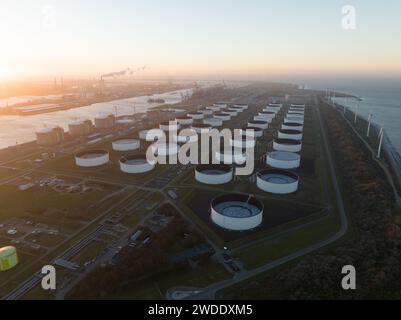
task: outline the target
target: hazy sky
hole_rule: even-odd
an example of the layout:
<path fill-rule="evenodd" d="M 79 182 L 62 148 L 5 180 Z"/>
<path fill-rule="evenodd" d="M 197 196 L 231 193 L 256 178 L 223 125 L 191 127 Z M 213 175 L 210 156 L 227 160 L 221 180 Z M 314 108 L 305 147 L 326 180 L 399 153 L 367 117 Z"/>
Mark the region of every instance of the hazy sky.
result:
<path fill-rule="evenodd" d="M 30 0 L 0 0 L 0 77 L 43 76 L 95 76 L 129 67 L 133 68 L 145 65 L 150 68 L 143 75 L 180 76 L 259 76 L 277 74 L 313 72 L 386 72 L 401 73 L 401 0 L 352 0 L 348 1 L 326 0 L 322 1 L 310 0 L 198 0 L 67 0 L 52 1 Z M 343 30 L 342 25 L 342 7 L 347 4 L 356 6 L 356 30 Z"/>

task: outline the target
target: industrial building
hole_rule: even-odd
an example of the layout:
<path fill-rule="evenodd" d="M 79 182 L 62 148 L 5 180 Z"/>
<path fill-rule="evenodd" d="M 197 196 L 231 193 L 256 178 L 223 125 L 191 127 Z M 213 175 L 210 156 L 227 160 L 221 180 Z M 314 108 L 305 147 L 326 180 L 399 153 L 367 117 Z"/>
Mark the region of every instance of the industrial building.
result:
<path fill-rule="evenodd" d="M 113 150 L 118 151 L 131 151 L 136 150 L 140 148 L 140 141 L 136 139 L 120 139 L 112 142 L 112 146 Z"/>
<path fill-rule="evenodd" d="M 214 198 L 211 202 L 211 207 L 210 209 L 212 221 L 217 225 L 225 229 L 235 231 L 242 231 L 254 229 L 262 223 L 263 219 L 264 207 L 263 203 L 251 195 L 237 194 L 227 194 Z"/>
<path fill-rule="evenodd" d="M 91 120 L 76 120 L 68 124 L 69 134 L 72 136 L 86 136 L 90 134 L 93 130 L 93 124 Z"/>
<path fill-rule="evenodd" d="M 64 140 L 64 129 L 58 126 L 53 126 L 51 127 L 45 127 L 41 129 L 39 129 L 36 133 L 37 144 L 41 146 L 51 146 L 56 145 L 60 143 Z"/>
<path fill-rule="evenodd" d="M 299 176 L 294 173 L 290 171 L 277 169 L 266 169 L 257 173 L 257 178 L 256 180 L 258 188 L 266 192 L 277 194 L 289 194 L 298 191 Z"/>
<path fill-rule="evenodd" d="M 223 164 L 201 164 L 196 166 L 195 171 L 195 177 L 196 181 L 204 184 L 217 185 L 225 184 L 229 182 L 233 179 L 233 170 L 231 166 Z"/>
<path fill-rule="evenodd" d="M 110 159 L 109 158 L 109 152 L 105 150 L 85 150 L 87 151 L 82 151 L 77 153 L 75 156 L 75 161 L 77 166 L 84 167 L 94 167 L 103 165 L 108 163 Z"/>
<path fill-rule="evenodd" d="M 266 156 L 266 164 L 274 168 L 283 169 L 294 169 L 299 168 L 300 164 L 300 155 L 296 153 L 284 151 L 271 151 L 273 152 L 269 152 Z"/>
<path fill-rule="evenodd" d="M 0 271 L 6 271 L 11 269 L 15 267 L 18 263 L 18 257 L 16 248 L 12 246 L 8 246 L 0 248 Z"/>
<path fill-rule="evenodd" d="M 111 114 L 109 115 L 100 115 L 96 117 L 95 118 L 94 120 L 96 129 L 100 131 L 109 130 L 115 127 L 115 116 Z"/>
<path fill-rule="evenodd" d="M 143 173 L 148 172 L 154 169 L 155 165 L 155 164 L 149 162 L 147 159 L 145 154 L 140 154 L 138 155 L 133 155 L 125 156 L 121 157 L 119 161 L 120 163 L 120 168 L 122 172 L 129 173 Z"/>

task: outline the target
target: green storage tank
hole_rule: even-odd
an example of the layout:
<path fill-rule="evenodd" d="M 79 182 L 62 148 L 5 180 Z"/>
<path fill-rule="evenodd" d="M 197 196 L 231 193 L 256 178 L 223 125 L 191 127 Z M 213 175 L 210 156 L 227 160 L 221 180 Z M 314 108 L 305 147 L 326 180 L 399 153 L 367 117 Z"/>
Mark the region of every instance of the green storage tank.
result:
<path fill-rule="evenodd" d="M 7 247 L 0 248 L 0 271 L 5 271 L 10 269 L 14 267 L 18 264 L 18 260 L 17 251 L 15 247 L 11 246 L 5 246 Z"/>

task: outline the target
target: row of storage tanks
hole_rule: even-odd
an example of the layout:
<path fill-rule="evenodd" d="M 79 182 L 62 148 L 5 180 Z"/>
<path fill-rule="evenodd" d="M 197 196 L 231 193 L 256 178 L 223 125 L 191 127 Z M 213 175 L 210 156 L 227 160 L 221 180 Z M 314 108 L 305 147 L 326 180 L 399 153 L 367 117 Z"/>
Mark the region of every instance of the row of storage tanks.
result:
<path fill-rule="evenodd" d="M 297 153 L 301 151 L 302 145 L 305 105 L 293 105 L 289 108 L 282 124 L 273 143 L 273 151 L 266 154 L 266 164 L 270 167 L 260 171 L 256 174 L 256 183 L 259 188 L 264 191 L 277 194 L 286 194 L 294 192 L 298 189 L 299 178 L 297 174 L 289 170 L 300 167 L 300 157 Z M 214 199 L 211 203 L 211 218 L 214 223 L 226 229 L 233 230 L 247 230 L 255 228 L 263 221 L 263 203 L 251 196 L 234 194 L 229 194 Z M 235 105 L 230 107 L 225 103 L 218 103 L 199 111 L 189 113 L 185 116 L 179 116 L 172 122 L 164 122 L 159 124 L 159 129 L 166 131 L 178 130 L 182 126 L 191 128 L 197 133 L 208 132 L 211 128 L 222 126 L 224 122 L 229 120 L 249 107 L 245 105 Z M 241 165 L 246 159 L 246 154 L 232 152 L 233 149 L 216 151 L 215 157 L 223 164 L 200 164 L 195 169 L 195 179 L 201 183 L 213 185 L 225 184 L 233 180 L 234 174 L 233 165 Z M 231 147 L 254 147 L 257 138 L 262 137 L 264 132 L 282 109 L 282 104 L 269 104 L 266 108 L 247 123 L 247 127 L 242 131 L 243 135 L 240 139 L 231 139 L 230 143 Z M 144 173 L 152 170 L 155 165 L 147 161 L 145 154 L 126 155 L 120 158 L 120 170 L 127 173 Z M 76 165 L 84 167 L 100 166 L 109 162 L 109 152 L 102 150 L 92 150 L 76 153 Z M 141 145 L 140 139 L 149 142 L 155 141 L 148 130 L 139 131 L 139 139 L 120 139 L 112 143 L 113 150 L 123 152 L 139 150 Z M 152 145 L 154 153 L 165 155 L 177 154 L 179 150 L 179 142 L 186 142 L 190 139 L 197 139 L 197 135 L 189 137 L 177 137 L 177 141 Z"/>
<path fill-rule="evenodd" d="M 86 136 L 93 132 L 95 129 L 99 132 L 106 131 L 113 129 L 118 121 L 114 115 L 110 114 L 108 115 L 100 115 L 94 118 L 94 124 L 90 119 L 82 120 L 75 120 L 68 124 L 68 130 L 70 135 L 75 137 Z M 58 126 L 51 126 L 42 128 L 36 131 L 36 135 L 37 143 L 42 146 L 47 146 L 56 145 L 60 143 L 64 140 L 64 129 Z"/>
<path fill-rule="evenodd" d="M 163 156 L 173 155 L 178 153 L 180 148 L 179 144 L 191 141 L 196 141 L 198 138 L 197 134 L 205 133 L 209 131 L 214 127 L 222 126 L 224 121 L 227 121 L 249 107 L 243 104 L 234 105 L 229 107 L 227 103 L 217 103 L 212 106 L 208 107 L 201 111 L 191 112 L 184 116 L 179 116 L 173 121 L 159 123 L 159 129 L 167 132 L 177 130 L 181 127 L 187 127 L 192 129 L 194 133 L 192 136 L 183 136 L 177 135 L 173 137 L 173 140 L 166 143 L 154 143 L 152 146 L 153 153 Z M 134 155 L 128 155 L 120 157 L 120 168 L 122 172 L 129 173 L 144 173 L 152 170 L 155 165 L 147 160 L 146 154 L 136 154 Z M 75 154 L 75 161 L 77 166 L 84 167 L 94 167 L 106 164 L 110 161 L 108 151 L 104 150 L 86 150 Z M 143 130 L 139 132 L 139 139 L 120 139 L 112 142 L 112 147 L 114 151 L 126 152 L 139 150 L 141 146 L 141 140 L 148 142 L 152 142 L 156 139 L 151 130 Z"/>
<path fill-rule="evenodd" d="M 304 121 L 305 105 L 298 105 L 292 104 L 286 114 L 283 122 L 277 133 L 277 137 L 273 142 L 273 151 L 266 154 L 266 164 L 270 167 L 259 171 L 256 175 L 256 183 L 258 188 L 264 191 L 276 194 L 289 194 L 298 190 L 299 176 L 289 169 L 297 169 L 300 165 L 300 155 L 298 154 L 302 148 L 303 129 Z M 225 194 L 212 200 L 210 206 L 210 212 L 212 221 L 217 225 L 227 230 L 244 231 L 256 228 L 262 223 L 263 219 L 264 207 L 263 203 L 251 195 L 237 194 Z M 216 185 L 228 183 L 233 180 L 234 172 L 232 166 L 225 164 L 219 164 L 215 165 L 198 165 L 195 170 L 195 179 L 199 182 L 206 184 Z M 269 125 L 281 110 L 282 104 L 270 104 L 261 112 L 252 119 L 248 124 L 248 128 L 257 128 L 255 132 L 255 138 L 263 136 L 263 130 L 268 129 Z M 245 139 L 245 147 L 249 141 Z"/>

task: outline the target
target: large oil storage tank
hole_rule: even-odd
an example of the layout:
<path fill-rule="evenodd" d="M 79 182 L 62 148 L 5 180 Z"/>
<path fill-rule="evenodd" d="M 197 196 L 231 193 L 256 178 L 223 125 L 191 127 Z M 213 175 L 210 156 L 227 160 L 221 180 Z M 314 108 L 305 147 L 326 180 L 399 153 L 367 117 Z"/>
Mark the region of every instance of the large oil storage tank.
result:
<path fill-rule="evenodd" d="M 273 149 L 277 151 L 299 152 L 302 150 L 302 142 L 297 140 L 289 139 L 282 139 L 278 138 L 273 141 Z"/>
<path fill-rule="evenodd" d="M 303 136 L 303 135 L 302 131 L 290 129 L 281 129 L 279 130 L 278 131 L 278 138 L 281 139 L 290 139 L 298 141 L 302 140 Z"/>
<path fill-rule="evenodd" d="M 303 125 L 298 123 L 290 122 L 284 122 L 281 127 L 281 129 L 288 130 L 297 130 L 302 132 L 303 130 Z"/>
<path fill-rule="evenodd" d="M 93 130 L 93 124 L 91 120 L 76 120 L 68 124 L 69 134 L 72 136 L 86 136 L 90 134 Z"/>
<path fill-rule="evenodd" d="M 231 120 L 231 116 L 229 114 L 221 112 L 216 112 L 218 113 L 214 113 L 213 117 L 217 119 L 219 119 L 223 121 L 227 121 Z"/>
<path fill-rule="evenodd" d="M 201 112 L 191 112 L 186 115 L 194 120 L 200 120 L 204 118 L 204 114 Z"/>
<path fill-rule="evenodd" d="M 60 143 L 64 140 L 64 129 L 58 126 L 54 126 L 52 127 L 45 127 L 36 131 L 36 134 L 37 144 L 41 146 L 49 146 L 56 145 Z"/>
<path fill-rule="evenodd" d="M 115 125 L 115 116 L 111 114 L 109 115 L 100 115 L 96 117 L 95 118 L 94 120 L 96 129 L 101 130 L 108 130 L 112 129 Z"/>
<path fill-rule="evenodd" d="M 199 182 L 204 184 L 217 185 L 225 184 L 229 182 L 233 179 L 233 170 L 231 166 L 223 164 L 201 164 L 196 166 L 195 171 L 195 179 Z"/>
<path fill-rule="evenodd" d="M 75 155 L 75 161 L 77 166 L 84 167 L 95 167 L 103 165 L 108 163 L 109 161 L 109 152 L 105 150 L 87 150 L 79 152 Z"/>
<path fill-rule="evenodd" d="M 251 120 L 248 122 L 248 126 L 250 127 L 254 127 L 259 128 L 264 130 L 268 129 L 269 123 L 265 121 L 259 120 Z"/>
<path fill-rule="evenodd" d="M 270 193 L 279 194 L 289 194 L 298 191 L 299 176 L 294 173 L 290 171 L 278 169 L 266 169 L 261 171 L 257 175 L 257 187 L 262 190 Z"/>
<path fill-rule="evenodd" d="M 294 169 L 299 168 L 300 164 L 300 155 L 296 153 L 284 151 L 271 151 L 273 152 L 269 152 L 266 156 L 266 164 L 274 168 L 281 169 Z"/>
<path fill-rule="evenodd" d="M 206 134 L 210 132 L 213 129 L 211 125 L 209 124 L 203 124 L 199 123 L 197 124 L 193 124 L 191 127 L 191 129 L 195 131 L 198 134 Z"/>
<path fill-rule="evenodd" d="M 175 119 L 178 124 L 181 125 L 191 125 L 193 123 L 193 119 L 192 117 L 184 116 L 180 116 Z"/>
<path fill-rule="evenodd" d="M 206 118 L 208 119 L 204 119 L 203 122 L 204 124 L 209 125 L 213 127 L 218 127 L 223 125 L 223 121 L 222 119 L 214 118 Z"/>
<path fill-rule="evenodd" d="M 0 271 L 6 271 L 13 268 L 14 267 L 18 264 L 18 257 L 16 248 L 12 246 L 8 246 L 0 248 Z"/>
<path fill-rule="evenodd" d="M 148 161 L 145 154 L 140 154 L 138 155 L 134 155 L 124 156 L 120 158 L 120 168 L 122 172 L 135 174 L 136 173 L 143 173 L 148 172 L 154 169 L 155 165 L 154 163 Z"/>
<path fill-rule="evenodd" d="M 252 137 L 258 138 L 263 136 L 263 129 L 256 127 L 247 126 L 245 129 L 243 129 L 240 131 L 242 135 L 244 135 Z"/>
<path fill-rule="evenodd" d="M 262 202 L 250 195 L 240 194 L 227 194 L 214 198 L 211 202 L 211 209 L 210 209 L 212 221 L 217 225 L 227 230 L 240 231 L 250 230 L 256 228 L 262 223 L 263 219 L 264 206 Z"/>
<path fill-rule="evenodd" d="M 136 150 L 140 148 L 140 140 L 136 139 L 120 139 L 112 142 L 112 146 L 113 150 L 118 151 L 129 151 Z"/>

